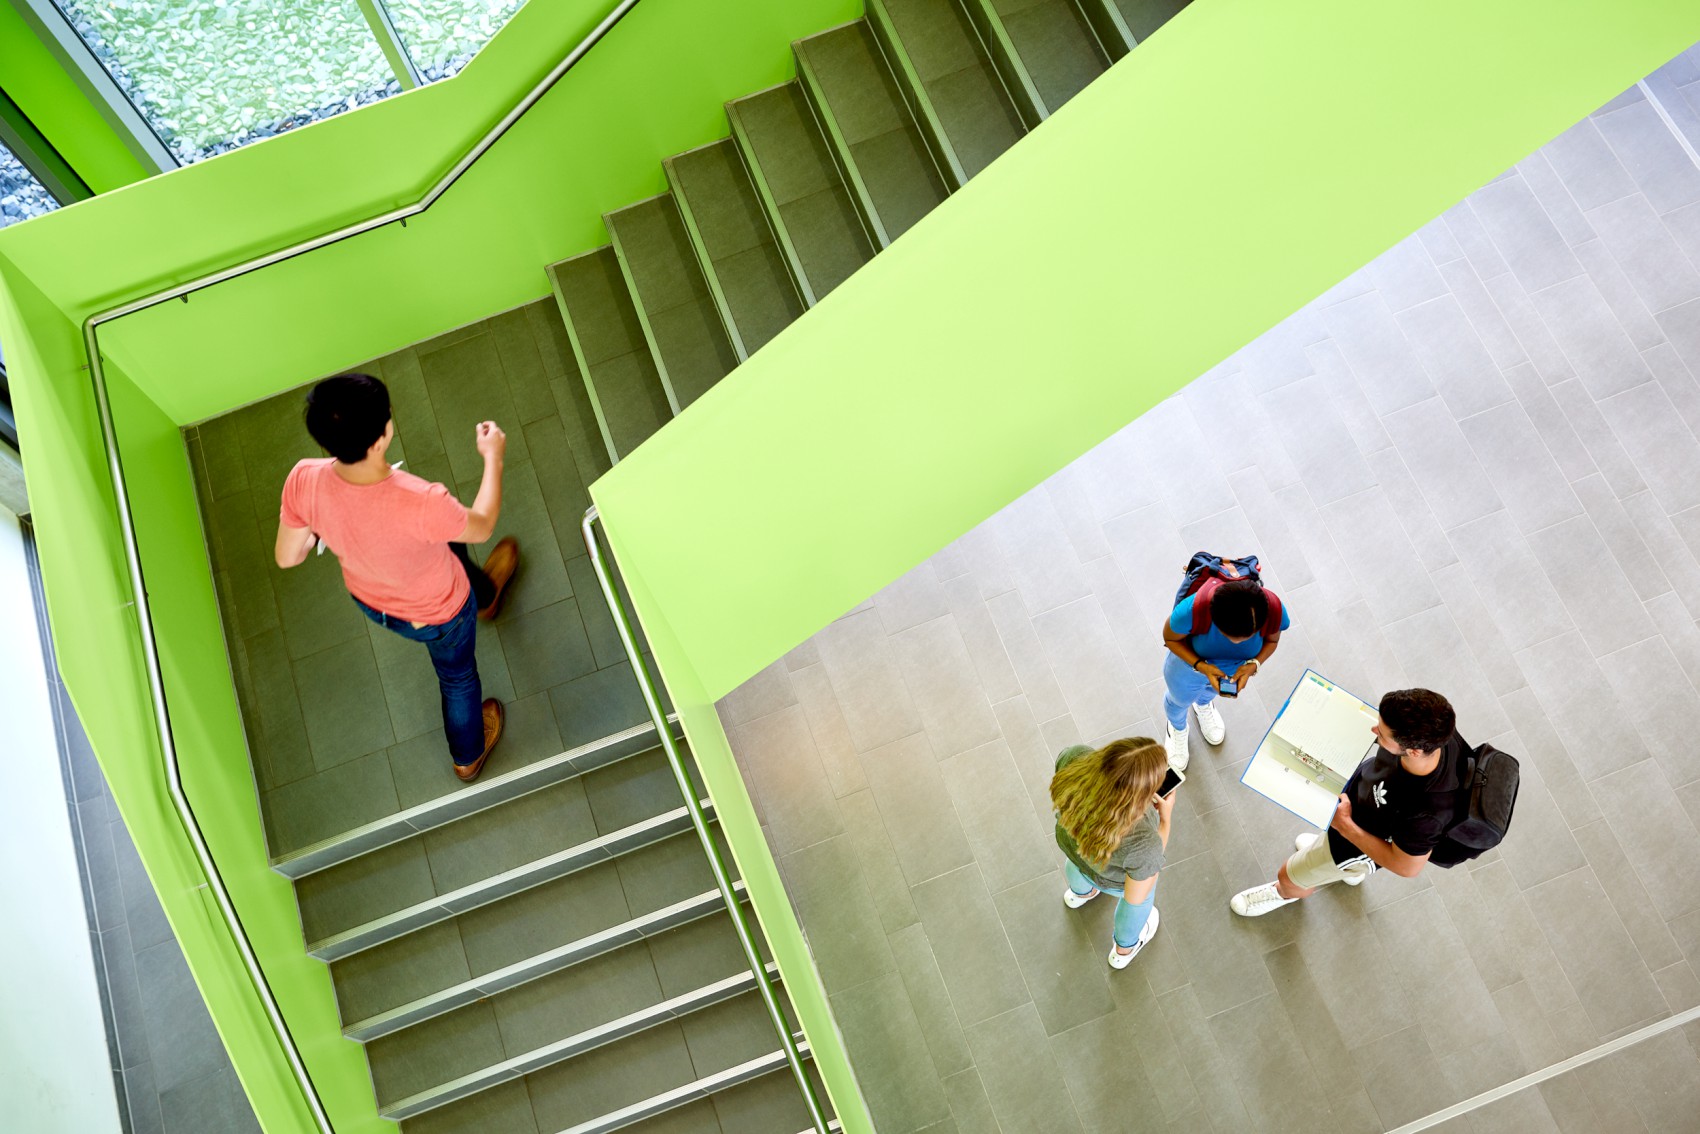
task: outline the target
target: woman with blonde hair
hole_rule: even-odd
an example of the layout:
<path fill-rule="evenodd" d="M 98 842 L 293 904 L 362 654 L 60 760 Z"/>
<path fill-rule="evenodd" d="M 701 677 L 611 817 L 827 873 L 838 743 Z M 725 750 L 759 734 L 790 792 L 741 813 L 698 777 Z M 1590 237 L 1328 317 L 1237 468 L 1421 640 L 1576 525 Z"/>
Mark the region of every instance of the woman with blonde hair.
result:
<path fill-rule="evenodd" d="M 1169 766 L 1165 745 L 1149 737 L 1120 738 L 1097 750 L 1081 744 L 1060 752 L 1049 790 L 1056 815 L 1055 839 L 1065 856 L 1069 888 L 1062 894 L 1065 905 L 1075 910 L 1105 891 L 1118 896 L 1108 963 L 1115 969 L 1125 968 L 1156 932 L 1160 920 L 1154 904 L 1156 885 L 1170 832 L 1174 795 L 1158 795 Z"/>

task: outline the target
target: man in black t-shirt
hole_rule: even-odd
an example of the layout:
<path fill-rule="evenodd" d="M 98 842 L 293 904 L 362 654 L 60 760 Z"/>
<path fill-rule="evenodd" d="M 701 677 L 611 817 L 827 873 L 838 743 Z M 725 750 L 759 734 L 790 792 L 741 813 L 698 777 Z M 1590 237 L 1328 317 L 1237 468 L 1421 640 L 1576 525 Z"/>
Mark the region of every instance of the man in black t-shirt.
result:
<path fill-rule="evenodd" d="M 1380 718 L 1372 729 L 1379 746 L 1348 779 L 1325 838 L 1309 832 L 1298 837 L 1296 852 L 1280 867 L 1276 881 L 1245 890 L 1231 898 L 1231 909 L 1244 916 L 1258 916 L 1310 895 L 1320 886 L 1340 881 L 1355 886 L 1378 867 L 1407 878 L 1419 874 L 1456 816 L 1468 747 L 1457 734 L 1455 712 L 1445 697 L 1423 688 L 1386 693 L 1379 705 Z"/>

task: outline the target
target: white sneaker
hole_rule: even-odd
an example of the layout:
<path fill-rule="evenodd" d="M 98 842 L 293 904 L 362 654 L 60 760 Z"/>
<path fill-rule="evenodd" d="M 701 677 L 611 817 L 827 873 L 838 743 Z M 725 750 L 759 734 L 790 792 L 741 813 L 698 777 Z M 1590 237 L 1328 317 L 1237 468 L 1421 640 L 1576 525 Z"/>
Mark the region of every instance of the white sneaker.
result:
<path fill-rule="evenodd" d="M 1111 967 L 1118 970 L 1126 968 L 1142 949 L 1154 936 L 1158 928 L 1159 920 L 1159 911 L 1153 907 L 1137 941 L 1130 951 L 1124 954 L 1114 942 L 1107 959 Z"/>
<path fill-rule="evenodd" d="M 1165 747 L 1169 766 L 1178 772 L 1184 772 L 1188 764 L 1190 757 L 1188 742 L 1188 734 L 1186 730 L 1178 730 L 1166 725 Z"/>
<path fill-rule="evenodd" d="M 1297 851 L 1302 852 L 1310 848 L 1322 836 L 1314 832 L 1300 834 L 1295 840 L 1295 847 Z M 1340 879 L 1349 886 L 1359 886 L 1375 868 L 1370 864 L 1369 868 L 1360 872 L 1354 872 Z"/>
<path fill-rule="evenodd" d="M 1095 888 L 1090 893 L 1083 895 L 1076 894 L 1070 888 L 1065 888 L 1063 899 L 1065 906 L 1071 909 L 1078 909 L 1102 893 Z"/>
<path fill-rule="evenodd" d="M 1225 737 L 1225 726 L 1214 700 L 1203 704 L 1194 704 L 1193 709 L 1199 722 L 1202 734 L 1207 743 L 1213 746 L 1221 744 Z"/>
<path fill-rule="evenodd" d="M 1260 916 L 1298 900 L 1283 898 L 1279 895 L 1276 884 L 1272 882 L 1242 891 L 1231 898 L 1230 905 L 1233 912 L 1242 916 L 1251 917 Z"/>

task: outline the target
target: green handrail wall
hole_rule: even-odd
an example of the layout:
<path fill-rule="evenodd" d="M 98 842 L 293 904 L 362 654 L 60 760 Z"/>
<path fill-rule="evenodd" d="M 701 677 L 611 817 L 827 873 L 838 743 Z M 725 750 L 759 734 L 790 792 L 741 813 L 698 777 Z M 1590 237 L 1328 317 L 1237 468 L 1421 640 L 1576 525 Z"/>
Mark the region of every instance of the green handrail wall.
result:
<path fill-rule="evenodd" d="M 1421 4 L 1365 4 L 1361 0 L 1200 0 L 592 488 L 620 564 L 780 962 L 792 973 L 806 959 L 711 705 L 716 697 L 1700 37 L 1700 11 L 1684 0 L 1428 0 Z M 431 215 L 129 321 L 109 335 L 126 461 L 145 498 L 136 507 L 191 794 L 221 829 L 208 831 L 341 1130 L 377 1130 L 362 1064 L 337 1036 L 328 980 L 303 954 L 286 884 L 266 870 L 225 661 L 212 649 L 217 620 L 178 426 L 544 294 L 540 265 L 601 241 L 598 213 L 661 189 L 657 157 L 724 133 L 717 102 L 786 77 L 788 40 L 856 15 L 854 3 L 746 2 L 733 20 L 720 5 L 649 0 Z M 590 4 L 530 4 L 461 77 L 0 233 L 0 327 L 16 387 L 55 626 L 68 683 L 242 1077 L 269 1131 L 300 1129 L 300 1112 L 220 928 L 200 900 L 158 778 L 120 552 L 75 328 L 92 310 L 409 199 L 596 18 Z M 866 1130 L 827 1027 L 809 1029 L 849 1127 Z M 790 989 L 803 1013 L 821 1019 L 818 985 Z"/>

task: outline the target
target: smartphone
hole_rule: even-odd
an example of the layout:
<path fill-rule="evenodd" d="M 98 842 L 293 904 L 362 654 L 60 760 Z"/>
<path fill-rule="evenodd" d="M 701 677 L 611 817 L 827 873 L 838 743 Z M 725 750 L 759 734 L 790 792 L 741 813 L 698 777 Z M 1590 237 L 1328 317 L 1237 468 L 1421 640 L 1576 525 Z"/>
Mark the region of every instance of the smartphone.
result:
<path fill-rule="evenodd" d="M 1167 772 L 1164 780 L 1159 789 L 1158 795 L 1166 798 L 1172 794 L 1185 779 L 1185 775 L 1170 767 Z"/>
<path fill-rule="evenodd" d="M 1231 698 L 1237 697 L 1238 691 L 1238 687 L 1231 676 L 1225 676 L 1218 681 L 1218 689 L 1220 696 Z"/>

